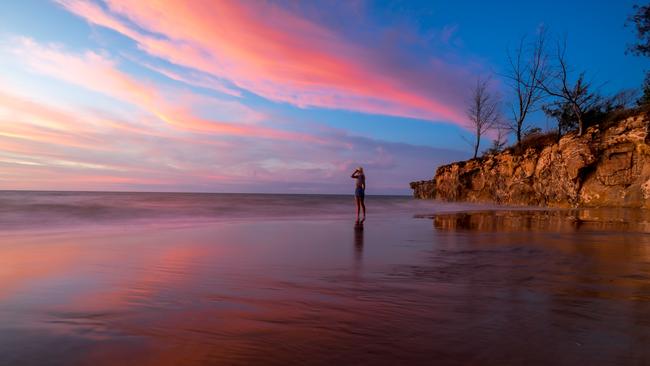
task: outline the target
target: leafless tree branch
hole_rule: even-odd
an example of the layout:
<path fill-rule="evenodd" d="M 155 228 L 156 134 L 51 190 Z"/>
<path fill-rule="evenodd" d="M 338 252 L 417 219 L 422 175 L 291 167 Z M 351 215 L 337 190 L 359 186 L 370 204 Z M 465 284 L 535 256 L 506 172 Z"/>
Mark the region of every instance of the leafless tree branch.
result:
<path fill-rule="evenodd" d="M 525 122 L 528 114 L 534 111 L 541 100 L 545 97 L 545 93 L 538 85 L 545 81 L 549 77 L 550 71 L 546 49 L 546 29 L 542 28 L 534 41 L 528 43 L 525 36 L 521 38 L 518 47 L 511 52 L 508 52 L 508 60 L 509 68 L 508 72 L 504 75 L 509 82 L 511 88 L 514 94 L 515 101 L 510 104 L 511 115 L 509 123 L 509 129 L 514 132 L 519 143 L 525 130 Z"/>
<path fill-rule="evenodd" d="M 574 84 L 569 81 L 569 76 L 572 71 L 568 65 L 566 58 L 566 37 L 561 41 L 557 42 L 556 59 L 557 65 L 551 73 L 549 78 L 539 82 L 539 88 L 549 95 L 567 103 L 570 107 L 577 120 L 578 126 L 578 134 L 581 135 L 584 131 L 584 116 L 586 112 L 601 101 L 597 94 L 591 91 L 592 87 L 592 83 L 586 80 L 584 72 L 580 73 Z"/>
<path fill-rule="evenodd" d="M 481 137 L 487 133 L 491 129 L 496 126 L 500 119 L 500 113 L 499 109 L 500 103 L 499 98 L 489 90 L 489 85 L 490 79 L 484 79 L 479 77 L 472 92 L 471 98 L 468 104 L 467 115 L 472 125 L 474 132 L 475 139 L 472 145 L 474 152 L 473 158 L 477 157 L 478 151 L 481 141 Z"/>

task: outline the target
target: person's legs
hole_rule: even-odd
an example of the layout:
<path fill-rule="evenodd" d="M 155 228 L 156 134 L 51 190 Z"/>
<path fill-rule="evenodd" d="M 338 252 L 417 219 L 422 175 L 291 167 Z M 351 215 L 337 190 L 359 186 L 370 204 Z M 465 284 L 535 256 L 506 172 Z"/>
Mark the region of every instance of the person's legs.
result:
<path fill-rule="evenodd" d="M 355 197 L 356 211 L 356 215 L 357 219 L 359 218 L 360 208 L 360 196 L 359 198 L 356 194 Z"/>
<path fill-rule="evenodd" d="M 363 214 L 363 218 L 365 219 L 366 215 L 365 201 L 365 197 L 362 197 L 359 199 Z M 359 210 L 357 210 L 357 215 L 358 217 Z"/>

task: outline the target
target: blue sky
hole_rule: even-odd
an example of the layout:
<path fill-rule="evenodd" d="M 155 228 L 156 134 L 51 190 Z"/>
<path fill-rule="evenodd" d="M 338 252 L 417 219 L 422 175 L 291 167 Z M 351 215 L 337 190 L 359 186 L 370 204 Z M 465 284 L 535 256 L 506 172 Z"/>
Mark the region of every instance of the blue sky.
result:
<path fill-rule="evenodd" d="M 348 193 L 350 169 L 362 164 L 369 173 L 369 193 L 408 193 L 408 181 L 431 178 L 436 166 L 471 156 L 469 147 L 460 136 L 469 136 L 464 111 L 467 96 L 477 75 L 492 75 L 494 87 L 508 101 L 508 91 L 499 75 L 505 71 L 506 50 L 544 26 L 556 37 L 566 36 L 569 63 L 599 84 L 604 95 L 640 85 L 649 60 L 624 53 L 627 45 L 635 41 L 633 28 L 623 26 L 635 3 L 626 1 L 468 2 L 426 1 L 355 2 L 254 2 L 166 1 L 154 2 L 55 0 L 0 2 L 0 85 L 0 189 L 79 189 L 238 192 Z M 528 122 L 545 128 L 549 124 L 539 112 Z"/>

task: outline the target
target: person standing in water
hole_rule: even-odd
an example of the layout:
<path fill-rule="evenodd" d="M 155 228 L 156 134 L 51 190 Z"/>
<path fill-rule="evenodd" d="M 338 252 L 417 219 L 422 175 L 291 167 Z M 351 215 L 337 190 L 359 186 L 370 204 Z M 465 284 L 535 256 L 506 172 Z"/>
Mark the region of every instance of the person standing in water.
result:
<path fill-rule="evenodd" d="M 363 218 L 365 221 L 366 214 L 366 210 L 364 201 L 366 184 L 365 183 L 365 176 L 362 167 L 359 167 L 352 173 L 351 178 L 356 179 L 355 190 L 355 200 L 357 212 L 357 221 L 359 218 L 360 209 L 363 213 Z"/>

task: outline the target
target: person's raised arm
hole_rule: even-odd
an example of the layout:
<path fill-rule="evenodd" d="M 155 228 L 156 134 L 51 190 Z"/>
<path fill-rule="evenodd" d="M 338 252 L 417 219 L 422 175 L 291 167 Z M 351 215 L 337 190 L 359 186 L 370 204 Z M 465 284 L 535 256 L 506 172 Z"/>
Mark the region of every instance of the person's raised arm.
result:
<path fill-rule="evenodd" d="M 351 178 L 357 178 L 359 174 L 358 170 L 356 170 L 352 173 Z"/>

